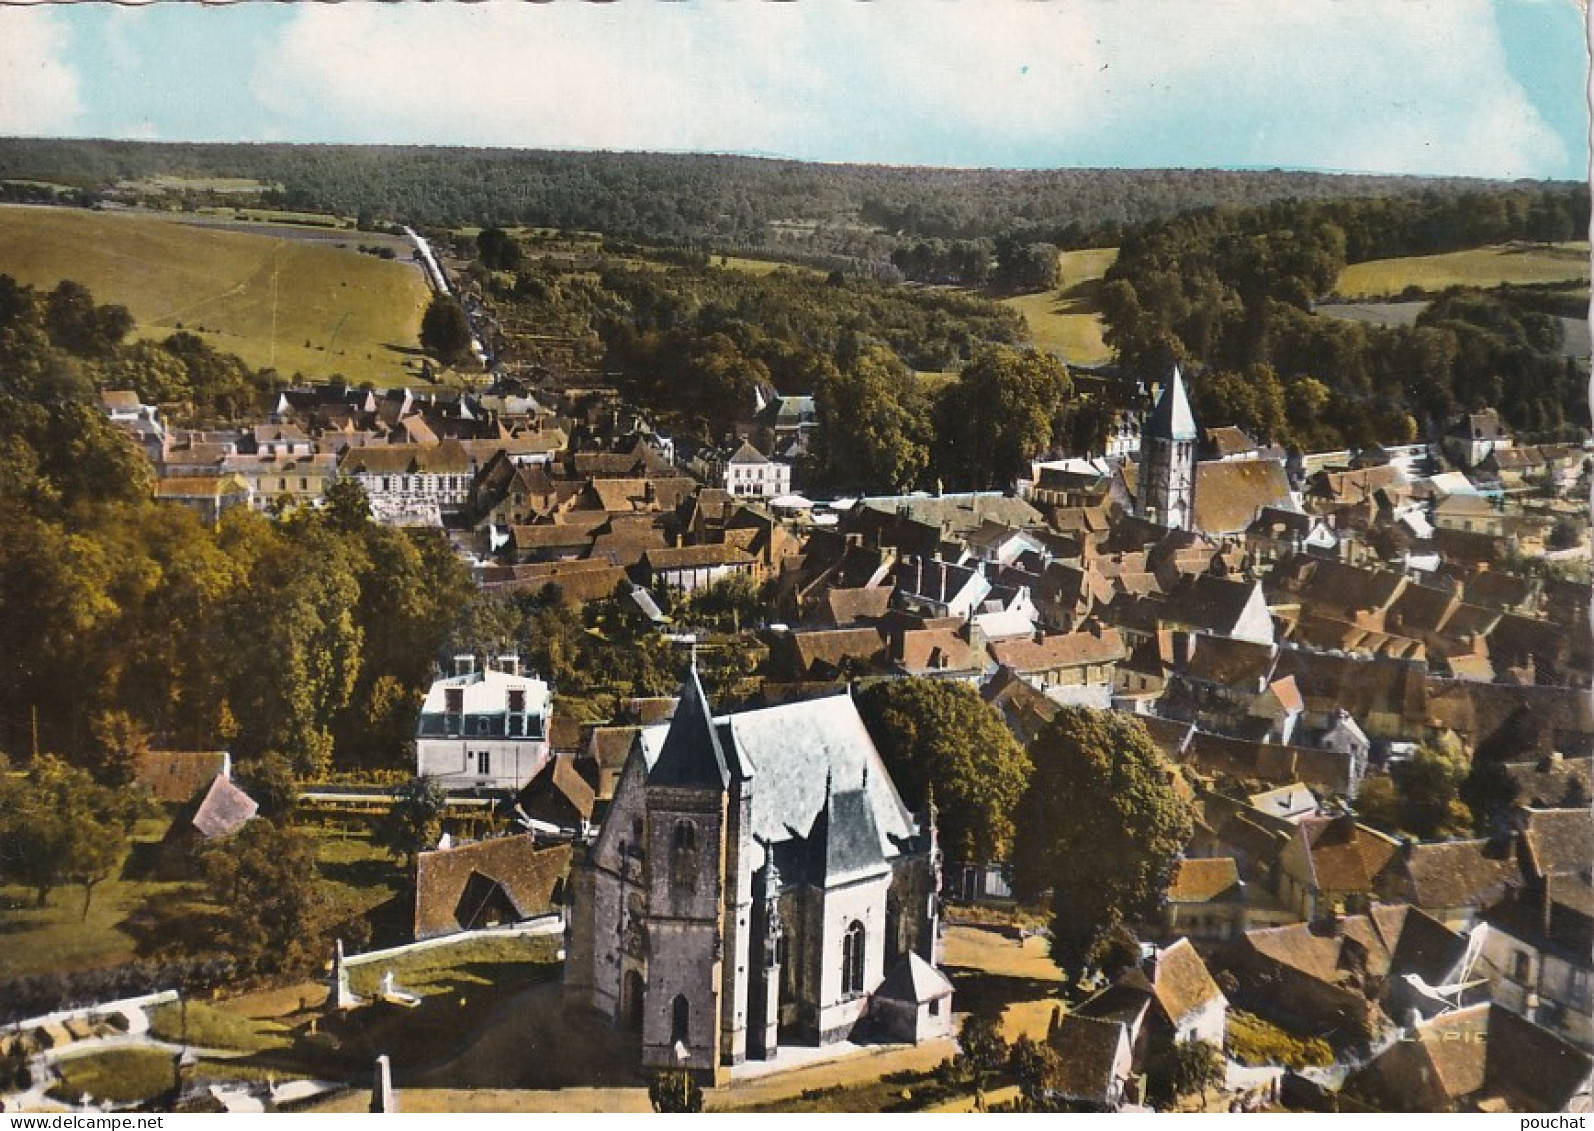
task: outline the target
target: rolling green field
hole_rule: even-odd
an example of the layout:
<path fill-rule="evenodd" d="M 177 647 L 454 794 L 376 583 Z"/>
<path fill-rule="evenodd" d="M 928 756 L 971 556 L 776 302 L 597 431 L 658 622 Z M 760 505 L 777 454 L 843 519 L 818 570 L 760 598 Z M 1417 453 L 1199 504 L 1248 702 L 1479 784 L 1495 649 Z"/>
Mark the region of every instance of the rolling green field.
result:
<path fill-rule="evenodd" d="M 324 242 L 195 227 L 167 217 L 42 208 L 0 208 L 0 271 L 35 287 L 48 288 L 65 278 L 87 285 L 99 302 L 124 304 L 133 314 L 139 336 L 160 338 L 180 328 L 195 332 L 217 349 L 237 354 L 251 365 L 318 380 L 340 375 L 353 383 L 398 384 L 415 379 L 410 368 L 429 291 L 420 272 L 408 264 L 359 254 L 352 231 L 347 250 Z"/>
<path fill-rule="evenodd" d="M 1518 244 L 1481 248 L 1447 254 L 1377 260 L 1351 265 L 1339 277 L 1338 292 L 1346 298 L 1367 298 L 1397 294 L 1411 285 L 1431 292 L 1454 286 L 1488 288 L 1506 284 L 1530 284 L 1589 281 L 1589 245 L 1585 241 L 1550 245 Z"/>
<path fill-rule="evenodd" d="M 259 195 L 269 191 L 276 186 L 248 178 L 218 177 L 189 177 L 166 175 L 156 175 L 137 180 L 125 180 L 117 183 L 116 188 L 137 193 L 153 194 L 191 192 L 204 192 L 222 194 Z"/>
<path fill-rule="evenodd" d="M 823 274 L 818 269 L 796 264 L 734 256 L 713 256 L 709 262 L 714 266 L 741 271 L 758 276 L 768 275 L 782 269 L 805 274 L 816 275 Z"/>
<path fill-rule="evenodd" d="M 1099 298 L 1102 277 L 1116 259 L 1117 248 L 1105 248 L 1060 253 L 1061 282 L 1059 290 L 1012 297 L 1001 301 L 1022 313 L 1028 324 L 1033 342 L 1039 348 L 1056 352 L 1070 362 L 1096 365 L 1110 360 L 1112 351 L 1103 342 Z"/>

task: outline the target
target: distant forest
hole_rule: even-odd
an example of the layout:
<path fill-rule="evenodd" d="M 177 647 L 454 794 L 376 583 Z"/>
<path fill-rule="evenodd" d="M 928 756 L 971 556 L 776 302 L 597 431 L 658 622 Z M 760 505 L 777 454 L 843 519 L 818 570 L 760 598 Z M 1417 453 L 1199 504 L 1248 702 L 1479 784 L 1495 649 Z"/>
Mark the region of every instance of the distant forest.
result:
<path fill-rule="evenodd" d="M 1067 248 L 1117 245 L 1124 229 L 1201 207 L 1252 207 L 1272 201 L 1423 194 L 1446 197 L 1509 189 L 1505 182 L 1267 171 L 1061 169 L 1046 171 L 959 170 L 823 164 L 727 156 L 555 152 L 423 147 L 180 144 L 83 140 L 0 139 L 0 181 L 33 181 L 68 186 L 85 203 L 125 182 L 152 177 L 247 178 L 273 186 L 257 203 L 294 210 L 319 210 L 434 226 L 526 225 L 598 231 L 615 236 L 722 251 L 745 251 L 826 266 L 885 265 L 906 240 L 1020 240 Z M 192 189 L 190 203 L 215 203 Z"/>

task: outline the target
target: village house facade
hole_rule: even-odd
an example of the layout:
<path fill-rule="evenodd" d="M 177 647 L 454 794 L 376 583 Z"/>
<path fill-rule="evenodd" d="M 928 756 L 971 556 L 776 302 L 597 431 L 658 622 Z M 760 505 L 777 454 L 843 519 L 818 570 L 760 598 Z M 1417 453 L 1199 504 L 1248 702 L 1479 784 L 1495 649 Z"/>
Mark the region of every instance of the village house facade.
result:
<path fill-rule="evenodd" d="M 475 656 L 456 656 L 454 674 L 434 681 L 423 702 L 416 730 L 416 775 L 434 777 L 448 790 L 518 790 L 528 783 L 548 759 L 552 693 L 547 681 L 520 673 L 518 656 L 501 656 L 483 670 L 477 670 Z"/>

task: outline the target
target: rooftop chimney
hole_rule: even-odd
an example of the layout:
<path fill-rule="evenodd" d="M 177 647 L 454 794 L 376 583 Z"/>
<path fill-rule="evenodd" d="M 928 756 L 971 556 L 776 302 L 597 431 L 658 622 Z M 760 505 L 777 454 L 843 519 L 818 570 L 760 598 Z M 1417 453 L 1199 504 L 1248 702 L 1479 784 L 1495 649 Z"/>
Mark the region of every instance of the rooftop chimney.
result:
<path fill-rule="evenodd" d="M 453 658 L 455 676 L 462 676 L 474 674 L 475 670 L 475 656 L 471 653 L 458 653 Z"/>
<path fill-rule="evenodd" d="M 498 656 L 496 661 L 498 670 L 506 674 L 516 676 L 520 675 L 520 659 L 518 653 L 505 653 Z"/>

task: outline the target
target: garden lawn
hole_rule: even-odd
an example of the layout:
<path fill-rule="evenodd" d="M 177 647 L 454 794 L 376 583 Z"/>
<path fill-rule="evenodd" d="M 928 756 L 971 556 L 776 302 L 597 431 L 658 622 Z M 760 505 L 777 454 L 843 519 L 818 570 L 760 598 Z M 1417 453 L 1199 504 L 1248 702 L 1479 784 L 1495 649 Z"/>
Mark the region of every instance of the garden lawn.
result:
<path fill-rule="evenodd" d="M 172 1055 L 162 1049 L 130 1048 L 109 1049 L 59 1061 L 55 1066 L 62 1078 L 51 1090 L 52 1094 L 65 1102 L 75 1102 L 83 1095 L 93 1096 L 95 1100 L 123 1104 L 136 1103 L 157 1096 L 171 1087 L 174 1079 Z"/>
<path fill-rule="evenodd" d="M 176 1003 L 163 1004 L 150 1010 L 151 1034 L 159 1039 L 173 1043 L 185 1043 L 202 1048 L 252 1053 L 285 1048 L 291 1044 L 291 1038 L 283 1026 L 272 1021 L 247 1017 L 203 1002 L 191 1001 L 186 1006 L 186 1030 L 183 1007 Z"/>
<path fill-rule="evenodd" d="M 116 877 L 95 885 L 86 918 L 83 914 L 83 890 L 78 886 L 63 886 L 51 892 L 44 907 L 37 907 L 34 891 L 15 885 L 0 885 L 0 979 L 122 964 L 135 960 L 135 938 L 121 928 L 125 920 L 149 900 L 181 898 L 185 884 Z M 134 852 L 153 846 L 164 834 L 167 822 L 163 819 L 140 820 L 134 831 Z"/>

